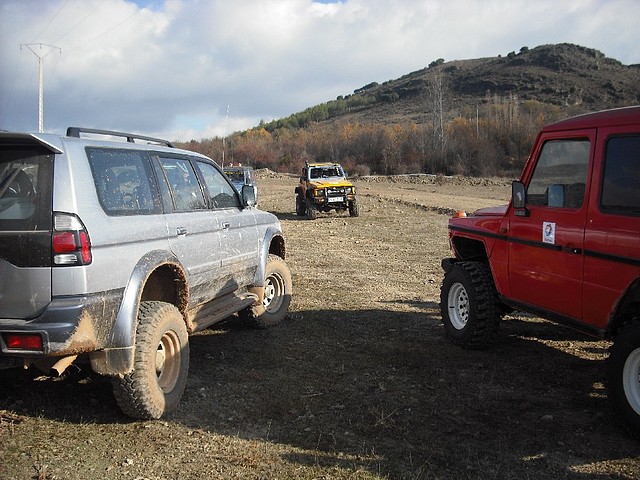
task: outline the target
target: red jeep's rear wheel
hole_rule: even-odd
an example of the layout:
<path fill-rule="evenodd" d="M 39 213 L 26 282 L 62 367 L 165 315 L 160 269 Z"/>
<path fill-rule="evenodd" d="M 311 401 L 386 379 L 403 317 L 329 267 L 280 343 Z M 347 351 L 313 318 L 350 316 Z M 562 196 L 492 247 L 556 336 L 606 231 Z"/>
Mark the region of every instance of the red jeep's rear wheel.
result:
<path fill-rule="evenodd" d="M 500 315 L 499 302 L 489 267 L 485 264 L 478 262 L 458 262 L 446 273 L 441 289 L 440 307 L 445 334 L 453 343 L 464 348 L 475 349 L 487 348 L 494 340 L 499 327 Z"/>
<path fill-rule="evenodd" d="M 607 361 L 607 368 L 608 386 L 610 399 L 615 409 L 628 426 L 640 432 L 640 321 L 635 322 L 621 329 L 617 336 L 610 350 L 610 355 Z"/>

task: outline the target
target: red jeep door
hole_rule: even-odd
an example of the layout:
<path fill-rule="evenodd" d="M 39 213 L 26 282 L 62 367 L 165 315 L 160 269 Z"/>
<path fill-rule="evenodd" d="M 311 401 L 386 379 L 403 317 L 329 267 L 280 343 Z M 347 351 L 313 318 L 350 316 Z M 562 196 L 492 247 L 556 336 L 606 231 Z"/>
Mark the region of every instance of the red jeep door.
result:
<path fill-rule="evenodd" d="M 596 159 L 600 161 L 595 163 L 593 185 L 599 185 L 599 190 L 591 193 L 588 223 L 585 242 L 584 311 L 584 321 L 599 328 L 605 328 L 616 304 L 630 287 L 640 276 L 640 151 L 640 124 L 599 129 Z"/>
<path fill-rule="evenodd" d="M 584 236 L 587 207 L 585 199 L 595 140 L 595 129 L 575 132 L 549 133 L 542 135 L 533 154 L 536 160 L 532 170 L 526 171 L 523 180 L 527 186 L 526 205 L 529 216 L 516 216 L 510 208 L 509 255 L 509 267 L 511 294 L 515 301 L 576 319 L 582 319 L 582 288 L 584 257 Z"/>

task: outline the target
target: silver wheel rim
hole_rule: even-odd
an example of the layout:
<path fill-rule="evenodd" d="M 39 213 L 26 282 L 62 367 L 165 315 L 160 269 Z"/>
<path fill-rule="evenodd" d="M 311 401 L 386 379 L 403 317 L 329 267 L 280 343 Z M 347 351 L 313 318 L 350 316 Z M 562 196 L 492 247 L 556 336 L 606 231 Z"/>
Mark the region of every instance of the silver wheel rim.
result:
<path fill-rule="evenodd" d="M 459 283 L 455 283 L 450 289 L 448 295 L 448 306 L 449 318 L 453 327 L 461 331 L 465 326 L 469 317 L 469 297 L 463 285 Z"/>
<path fill-rule="evenodd" d="M 284 282 L 283 277 L 275 273 L 266 278 L 263 302 L 263 305 L 267 312 L 272 313 L 278 311 L 283 302 Z"/>
<path fill-rule="evenodd" d="M 180 374 L 180 341 L 177 333 L 171 330 L 164 333 L 157 347 L 155 354 L 155 371 L 158 385 L 163 392 L 171 391 L 175 386 Z"/>
<path fill-rule="evenodd" d="M 640 415 L 640 348 L 635 348 L 627 358 L 624 365 L 622 378 L 624 391 L 629 404 L 636 414 Z"/>

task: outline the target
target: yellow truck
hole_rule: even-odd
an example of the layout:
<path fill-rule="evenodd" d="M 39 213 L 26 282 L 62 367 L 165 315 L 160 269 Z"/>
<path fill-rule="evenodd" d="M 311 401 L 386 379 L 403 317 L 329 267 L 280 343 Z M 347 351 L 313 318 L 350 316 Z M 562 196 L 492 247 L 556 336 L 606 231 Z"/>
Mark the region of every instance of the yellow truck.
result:
<path fill-rule="evenodd" d="M 355 186 L 347 178 L 342 166 L 336 163 L 306 163 L 302 170 L 299 185 L 295 188 L 296 200 L 296 215 L 305 216 L 310 219 L 315 219 L 318 212 L 327 212 L 334 210 L 339 212 L 348 210 L 351 217 L 357 217 L 359 213 Z"/>

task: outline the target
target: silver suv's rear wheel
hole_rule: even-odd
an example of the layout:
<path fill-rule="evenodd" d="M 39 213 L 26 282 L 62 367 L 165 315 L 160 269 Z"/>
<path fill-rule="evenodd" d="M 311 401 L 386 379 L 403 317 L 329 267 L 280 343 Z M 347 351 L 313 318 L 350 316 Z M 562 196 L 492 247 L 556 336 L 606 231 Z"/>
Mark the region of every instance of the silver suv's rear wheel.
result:
<path fill-rule="evenodd" d="M 150 301 L 141 303 L 138 318 L 134 359 L 134 368 L 132 372 L 121 377 L 115 377 L 112 381 L 114 394 L 121 410 L 131 417 L 143 419 L 157 419 L 177 406 L 184 391 L 188 374 L 189 358 L 188 336 L 183 317 L 174 305 L 163 302 Z"/>

